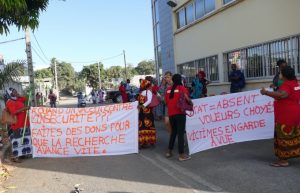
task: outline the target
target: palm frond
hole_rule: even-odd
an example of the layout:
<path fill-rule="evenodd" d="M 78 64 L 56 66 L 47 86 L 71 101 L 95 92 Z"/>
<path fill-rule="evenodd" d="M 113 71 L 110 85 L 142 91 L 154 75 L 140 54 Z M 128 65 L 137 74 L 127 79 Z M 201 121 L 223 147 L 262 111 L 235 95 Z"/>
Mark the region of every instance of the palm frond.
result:
<path fill-rule="evenodd" d="M 1 71 L 0 69 L 0 88 L 3 88 L 4 84 L 10 82 L 14 82 L 18 81 L 20 76 L 24 73 L 24 68 L 25 62 L 23 61 L 15 61 L 17 62 L 13 62 L 6 65 L 4 67 Z"/>

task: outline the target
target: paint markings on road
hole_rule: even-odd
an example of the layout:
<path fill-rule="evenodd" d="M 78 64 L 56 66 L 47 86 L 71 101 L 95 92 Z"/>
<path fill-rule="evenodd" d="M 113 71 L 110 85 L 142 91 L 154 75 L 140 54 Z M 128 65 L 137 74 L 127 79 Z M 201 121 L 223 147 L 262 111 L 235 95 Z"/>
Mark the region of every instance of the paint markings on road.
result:
<path fill-rule="evenodd" d="M 162 158 L 159 154 L 155 153 L 155 155 L 156 159 L 163 163 L 167 164 L 169 166 L 180 173 L 192 179 L 198 183 L 209 188 L 213 191 L 217 192 L 221 192 L 222 190 L 222 188 L 215 185 L 207 181 L 200 176 L 198 175 L 196 175 L 186 169 L 182 167 L 177 164 L 175 164 L 165 158 Z"/>
<path fill-rule="evenodd" d="M 192 186 L 181 180 L 177 177 L 175 175 L 173 172 L 167 169 L 158 163 L 154 159 L 150 158 L 147 156 L 140 154 L 139 154 L 140 156 L 155 166 L 163 171 L 168 175 L 181 184 L 187 188 L 191 189 L 194 193 L 201 193 L 201 192 L 193 188 Z"/>

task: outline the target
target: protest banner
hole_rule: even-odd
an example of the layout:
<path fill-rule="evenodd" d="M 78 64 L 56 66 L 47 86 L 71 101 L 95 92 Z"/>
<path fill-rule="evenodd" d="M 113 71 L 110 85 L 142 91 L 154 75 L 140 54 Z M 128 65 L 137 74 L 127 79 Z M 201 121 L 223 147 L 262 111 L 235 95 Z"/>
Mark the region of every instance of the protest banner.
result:
<path fill-rule="evenodd" d="M 137 102 L 132 103 L 125 103 L 103 106 L 80 108 L 57 108 L 35 107 L 31 108 L 30 115 L 31 132 L 33 149 L 33 157 L 67 157 L 88 156 L 117 155 L 134 153 L 138 153 L 138 115 Z"/>
<path fill-rule="evenodd" d="M 193 100 L 194 104 L 194 111 L 188 113 L 186 125 L 186 130 L 190 154 L 192 154 L 205 150 L 225 145 L 246 141 L 274 138 L 274 112 L 273 99 L 269 97 L 260 94 L 259 90 L 251 91 L 238 93 L 204 98 Z"/>

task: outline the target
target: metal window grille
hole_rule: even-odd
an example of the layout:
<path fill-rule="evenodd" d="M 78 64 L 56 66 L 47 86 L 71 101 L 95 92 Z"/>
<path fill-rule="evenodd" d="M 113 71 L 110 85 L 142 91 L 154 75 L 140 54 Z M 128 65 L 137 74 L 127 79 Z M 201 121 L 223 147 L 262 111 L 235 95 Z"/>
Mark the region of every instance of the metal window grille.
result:
<path fill-rule="evenodd" d="M 183 64 L 177 65 L 177 72 L 185 76 L 186 76 L 187 83 L 190 84 L 193 80 L 194 79 L 196 74 L 201 70 L 203 70 L 206 74 L 206 78 L 213 82 L 215 82 L 219 80 L 218 67 L 218 56 L 211 56 L 213 57 L 209 57 L 200 59 Z"/>
<path fill-rule="evenodd" d="M 231 64 L 235 63 L 244 73 L 247 79 L 254 79 L 274 76 L 279 69 L 276 64 L 279 59 L 283 59 L 287 61 L 289 65 L 295 68 L 296 73 L 300 75 L 300 69 L 299 58 L 300 52 L 299 48 L 300 42 L 300 36 L 296 36 L 294 37 L 286 38 L 268 43 L 266 43 L 237 50 L 229 52 L 224 54 L 224 63 L 227 67 L 227 76 L 230 72 Z"/>

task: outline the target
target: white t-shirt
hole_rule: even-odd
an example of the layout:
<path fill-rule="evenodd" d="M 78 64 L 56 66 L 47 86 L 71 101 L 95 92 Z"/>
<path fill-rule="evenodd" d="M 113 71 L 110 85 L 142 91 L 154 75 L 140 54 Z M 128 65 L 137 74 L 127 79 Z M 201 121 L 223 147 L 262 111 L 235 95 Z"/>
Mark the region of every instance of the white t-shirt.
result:
<path fill-rule="evenodd" d="M 142 105 L 145 107 L 147 107 L 151 102 L 152 98 L 152 94 L 151 90 L 145 90 L 141 92 L 141 95 L 146 96 L 147 96 L 147 101 Z"/>

